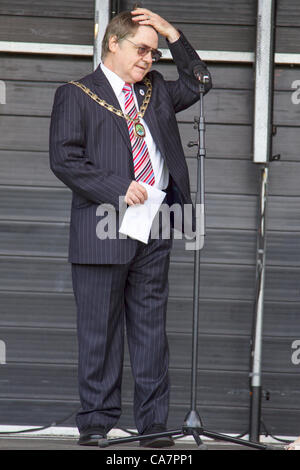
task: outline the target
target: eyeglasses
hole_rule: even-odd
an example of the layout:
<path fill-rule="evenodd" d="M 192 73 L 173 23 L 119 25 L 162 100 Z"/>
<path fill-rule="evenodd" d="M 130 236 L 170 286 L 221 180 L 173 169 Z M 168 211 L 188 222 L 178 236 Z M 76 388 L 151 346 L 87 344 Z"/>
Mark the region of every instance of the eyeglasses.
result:
<path fill-rule="evenodd" d="M 162 55 L 162 54 L 159 50 L 150 48 L 151 47 L 144 46 L 140 46 L 138 45 L 126 38 L 123 38 L 132 44 L 136 48 L 137 48 L 138 55 L 142 57 L 146 56 L 150 51 L 151 53 L 153 63 L 154 62 L 158 62 Z"/>

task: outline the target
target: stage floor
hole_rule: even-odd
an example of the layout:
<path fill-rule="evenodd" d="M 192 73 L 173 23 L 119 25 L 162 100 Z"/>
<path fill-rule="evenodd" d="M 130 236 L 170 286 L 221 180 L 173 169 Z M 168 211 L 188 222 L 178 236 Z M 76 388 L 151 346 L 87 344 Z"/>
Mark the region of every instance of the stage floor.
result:
<path fill-rule="evenodd" d="M 183 451 L 194 451 L 199 448 L 192 442 L 181 442 L 177 439 L 174 447 L 162 449 L 145 449 L 140 447 L 138 442 L 115 445 L 104 449 L 98 447 L 86 446 L 81 446 L 77 444 L 77 438 L 63 437 L 59 438 L 33 437 L 4 437 L 0 437 L 0 450 L 73 450 L 81 450 L 116 451 L 145 450 L 157 453 L 161 450 L 170 452 Z M 212 440 L 203 442 L 207 445 L 207 450 L 257 450 L 244 446 L 230 443 L 211 441 Z M 283 450 L 283 444 L 271 444 L 277 450 Z"/>

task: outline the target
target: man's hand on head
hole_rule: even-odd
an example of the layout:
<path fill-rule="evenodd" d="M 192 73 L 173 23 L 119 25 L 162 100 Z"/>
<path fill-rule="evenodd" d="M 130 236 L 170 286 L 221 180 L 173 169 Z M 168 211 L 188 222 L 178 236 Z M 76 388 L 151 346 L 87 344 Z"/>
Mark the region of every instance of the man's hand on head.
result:
<path fill-rule="evenodd" d="M 176 28 L 169 23 L 164 19 L 158 15 L 147 9 L 143 8 L 137 8 L 131 12 L 133 21 L 141 25 L 148 26 L 152 26 L 158 33 L 167 38 L 170 43 L 174 42 L 178 40 L 180 36 L 180 34 Z"/>
<path fill-rule="evenodd" d="M 147 190 L 142 185 L 135 181 L 132 181 L 128 188 L 128 189 L 125 196 L 125 203 L 129 205 L 129 206 L 137 204 L 143 204 L 148 197 L 147 192 Z"/>

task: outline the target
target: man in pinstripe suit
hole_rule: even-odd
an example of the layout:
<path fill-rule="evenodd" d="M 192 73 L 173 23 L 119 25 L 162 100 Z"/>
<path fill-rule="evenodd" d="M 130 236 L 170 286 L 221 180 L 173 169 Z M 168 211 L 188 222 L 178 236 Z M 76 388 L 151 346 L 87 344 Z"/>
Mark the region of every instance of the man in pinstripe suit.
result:
<path fill-rule="evenodd" d="M 124 196 L 126 205 L 143 204 L 147 198 L 147 189 L 141 183 L 145 181 L 157 188 L 166 191 L 166 203 L 191 204 L 189 178 L 176 120 L 175 113 L 189 107 L 199 99 L 198 84 L 190 68 L 191 62 L 200 64 L 206 70 L 205 66 L 184 36 L 160 16 L 146 9 L 139 8 L 131 12 L 121 13 L 108 24 L 102 47 L 102 64 L 92 73 L 75 84 L 71 83 L 59 87 L 55 95 L 50 130 L 50 161 L 52 170 L 73 192 L 70 229 L 69 260 L 72 265 L 73 290 L 76 302 L 79 355 L 79 390 L 82 407 L 75 419 L 80 432 L 79 445 L 94 445 L 116 425 L 121 413 L 121 388 L 125 323 L 134 384 L 134 417 L 139 433 L 150 434 L 165 430 L 167 421 L 169 393 L 168 366 L 168 346 L 165 328 L 168 291 L 168 275 L 171 240 L 160 237 L 145 244 L 131 238 L 97 236 L 98 206 L 105 203 L 119 211 L 119 197 Z M 175 81 L 166 81 L 158 71 L 150 71 L 153 60 L 158 57 L 158 33 L 165 37 L 178 70 L 179 78 Z M 158 438 L 140 442 L 147 447 L 160 447 L 173 445 L 172 438 Z M 145 171 L 138 173 L 136 146 L 143 146 Z M 146 104 L 146 110 L 134 121 L 139 108 L 143 110 L 149 85 L 142 80 L 147 76 L 152 86 L 151 97 Z M 104 105 L 91 98 L 91 91 L 104 101 Z M 126 113 L 133 113 L 131 120 L 125 117 Z M 140 174 L 147 173 L 147 180 Z"/>

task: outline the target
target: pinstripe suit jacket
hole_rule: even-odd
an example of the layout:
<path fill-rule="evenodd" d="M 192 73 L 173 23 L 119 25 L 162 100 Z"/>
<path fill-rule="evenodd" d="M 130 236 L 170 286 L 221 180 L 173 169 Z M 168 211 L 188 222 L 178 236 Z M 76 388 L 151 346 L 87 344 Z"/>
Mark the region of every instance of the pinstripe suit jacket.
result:
<path fill-rule="evenodd" d="M 125 119 L 114 114 L 100 106 L 75 85 L 68 83 L 58 88 L 55 95 L 50 126 L 50 166 L 55 175 L 71 189 L 73 194 L 71 212 L 69 250 L 69 261 L 73 263 L 90 264 L 125 264 L 134 256 L 138 242 L 132 239 L 118 239 L 118 228 L 116 239 L 99 239 L 95 230 L 100 219 L 96 212 L 99 205 L 105 203 L 119 210 L 119 196 L 124 196 L 134 176 L 132 153 L 127 124 Z M 188 66 L 192 60 L 201 60 L 182 33 L 176 43 L 168 44 L 180 77 L 175 81 L 166 81 L 158 71 L 151 71 L 148 75 L 152 83 L 152 96 L 144 117 L 152 135 L 169 169 L 171 182 L 168 194 L 168 203 L 191 204 L 190 189 L 188 171 L 179 134 L 175 113 L 187 108 L 199 99 L 198 82 L 193 78 Z M 119 103 L 100 66 L 94 72 L 79 80 L 108 103 L 119 109 Z M 140 106 L 143 99 L 139 91 L 146 88 L 143 82 L 135 83 L 135 91 Z M 206 91 L 210 88 L 208 84 Z"/>

